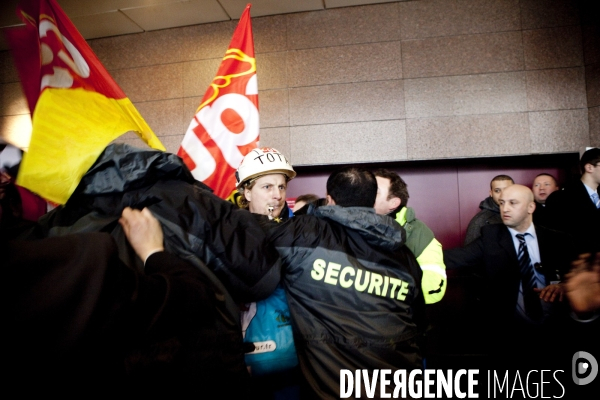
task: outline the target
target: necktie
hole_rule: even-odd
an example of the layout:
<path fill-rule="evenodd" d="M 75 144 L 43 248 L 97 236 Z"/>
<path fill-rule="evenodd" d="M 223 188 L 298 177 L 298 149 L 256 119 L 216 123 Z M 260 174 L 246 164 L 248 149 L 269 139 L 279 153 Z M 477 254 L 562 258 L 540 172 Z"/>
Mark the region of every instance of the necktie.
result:
<path fill-rule="evenodd" d="M 541 304 L 538 293 L 533 290 L 536 286 L 537 280 L 528 252 L 525 237 L 528 233 L 523 234 L 517 234 L 516 236 L 519 241 L 518 257 L 518 261 L 520 269 L 524 304 L 526 313 L 532 320 L 539 320 L 542 315 L 542 311 Z"/>
<path fill-rule="evenodd" d="M 596 208 L 600 208 L 600 198 L 598 194 L 599 193 L 593 193 L 591 196 L 592 200 L 594 203 L 596 207 Z"/>

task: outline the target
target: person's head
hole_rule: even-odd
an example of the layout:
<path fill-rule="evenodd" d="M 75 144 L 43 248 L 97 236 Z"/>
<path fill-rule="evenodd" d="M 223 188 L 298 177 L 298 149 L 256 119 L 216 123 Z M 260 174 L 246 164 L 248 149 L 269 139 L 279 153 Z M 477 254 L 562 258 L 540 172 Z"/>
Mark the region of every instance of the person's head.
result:
<path fill-rule="evenodd" d="M 509 186 L 514 184 L 513 180 L 510 176 L 506 175 L 497 175 L 491 180 L 490 185 L 490 195 L 495 203 L 499 205 L 499 199 L 502 192 L 505 188 Z"/>
<path fill-rule="evenodd" d="M 275 149 L 263 147 L 255 149 L 248 153 L 242 161 L 236 172 L 237 189 L 242 196 L 240 202 L 243 207 L 254 213 L 278 217 L 285 206 L 287 182 L 295 177 L 296 173 L 284 155 Z"/>
<path fill-rule="evenodd" d="M 548 196 L 553 192 L 559 189 L 555 178 L 551 175 L 547 173 L 541 173 L 535 177 L 532 186 L 532 190 L 534 195 L 535 201 L 541 204 L 544 204 Z"/>
<path fill-rule="evenodd" d="M 386 169 L 379 169 L 374 172 L 378 187 L 375 207 L 376 213 L 384 215 L 404 206 L 406 206 L 409 196 L 407 185 L 403 179 L 396 173 Z"/>
<path fill-rule="evenodd" d="M 580 162 L 580 167 L 582 174 L 582 180 L 589 186 L 596 186 L 600 185 L 600 148 L 594 148 L 586 151 L 582 156 Z"/>
<path fill-rule="evenodd" d="M 373 209 L 377 194 L 377 182 L 373 173 L 362 168 L 354 167 L 347 167 L 339 169 L 331 174 L 327 181 L 327 196 L 328 204 L 333 205 L 338 205 L 344 207 L 369 207 Z"/>
<path fill-rule="evenodd" d="M 315 203 L 319 200 L 318 196 L 314 194 L 305 194 L 297 197 L 293 208 L 292 211 L 295 212 L 306 205 L 306 204 Z"/>
<path fill-rule="evenodd" d="M 535 205 L 533 192 L 527 187 L 522 185 L 514 184 L 502 190 L 499 202 L 500 212 L 503 223 L 507 226 L 520 232 L 524 232 L 528 229 L 532 222 L 532 215 L 535 210 Z"/>

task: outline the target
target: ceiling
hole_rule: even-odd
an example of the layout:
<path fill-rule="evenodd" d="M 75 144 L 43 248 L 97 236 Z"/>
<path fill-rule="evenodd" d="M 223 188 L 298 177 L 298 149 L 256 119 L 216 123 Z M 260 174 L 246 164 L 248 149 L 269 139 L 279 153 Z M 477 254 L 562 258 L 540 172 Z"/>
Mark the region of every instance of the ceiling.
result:
<path fill-rule="evenodd" d="M 170 28 L 238 19 L 247 3 L 252 3 L 251 13 L 252 17 L 308 11 L 359 5 L 392 2 L 398 0 L 56 0 L 83 36 L 88 39 L 128 34 Z M 0 9 L 0 29 L 23 24 L 15 12 L 18 0 L 1 0 Z M 4 37 L 0 34 L 0 50 L 9 49 Z"/>

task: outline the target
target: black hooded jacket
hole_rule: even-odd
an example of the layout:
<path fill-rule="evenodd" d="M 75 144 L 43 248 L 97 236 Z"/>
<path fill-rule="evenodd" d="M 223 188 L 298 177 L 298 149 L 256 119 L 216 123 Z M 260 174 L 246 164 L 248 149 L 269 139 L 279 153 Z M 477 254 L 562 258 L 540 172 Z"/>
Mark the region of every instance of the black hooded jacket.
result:
<path fill-rule="evenodd" d="M 197 339 L 189 342 L 197 344 L 186 351 L 199 352 L 196 360 L 213 360 L 215 370 L 228 370 L 238 377 L 242 372 L 247 374 L 243 358 L 242 339 L 238 304 L 267 298 L 280 281 L 280 261 L 276 251 L 257 222 L 248 211 L 238 209 L 232 204 L 215 196 L 206 186 L 195 180 L 180 158 L 172 154 L 151 150 L 140 150 L 127 145 L 110 145 L 83 178 L 78 187 L 65 206 L 55 209 L 40 220 L 41 229 L 47 238 L 85 232 L 105 232 L 110 234 L 116 242 L 119 258 L 130 267 L 142 269 L 143 264 L 129 244 L 118 221 L 124 207 L 139 209 L 147 207 L 160 222 L 163 230 L 165 250 L 189 262 L 201 271 L 214 294 L 216 320 L 212 328 L 204 330 Z"/>
<path fill-rule="evenodd" d="M 323 206 L 279 224 L 275 224 L 270 231 L 270 237 L 280 254 L 284 268 L 284 284 L 291 313 L 297 351 L 303 374 L 315 398 L 339 398 L 340 370 L 387 368 L 392 370 L 421 368 L 422 364 L 419 339 L 424 327 L 424 301 L 421 289 L 422 272 L 412 253 L 404 245 L 406 235 L 402 227 L 390 217 L 377 215 L 373 209 L 358 207 Z"/>

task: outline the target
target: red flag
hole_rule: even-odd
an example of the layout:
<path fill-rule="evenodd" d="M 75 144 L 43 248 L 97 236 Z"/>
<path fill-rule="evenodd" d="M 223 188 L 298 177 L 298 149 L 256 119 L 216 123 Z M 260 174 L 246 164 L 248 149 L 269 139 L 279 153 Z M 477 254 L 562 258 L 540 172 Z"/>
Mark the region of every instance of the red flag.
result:
<path fill-rule="evenodd" d="M 227 51 L 216 75 L 206 93 L 185 135 L 178 153 L 197 180 L 202 181 L 214 190 L 215 194 L 222 198 L 227 198 L 235 188 L 236 184 L 234 173 L 247 153 L 258 146 L 259 131 L 258 92 L 253 40 L 250 16 L 250 4 L 248 4 L 241 17 Z"/>
<path fill-rule="evenodd" d="M 81 178 L 108 144 L 117 137 L 129 131 L 134 131 L 153 148 L 165 149 L 130 101 L 109 74 L 55 0 L 22 0 L 17 9 L 26 26 L 8 30 L 7 35 L 32 115 L 32 135 L 28 150 L 23 159 L 17 183 L 56 203 L 64 204 L 78 184 Z"/>

